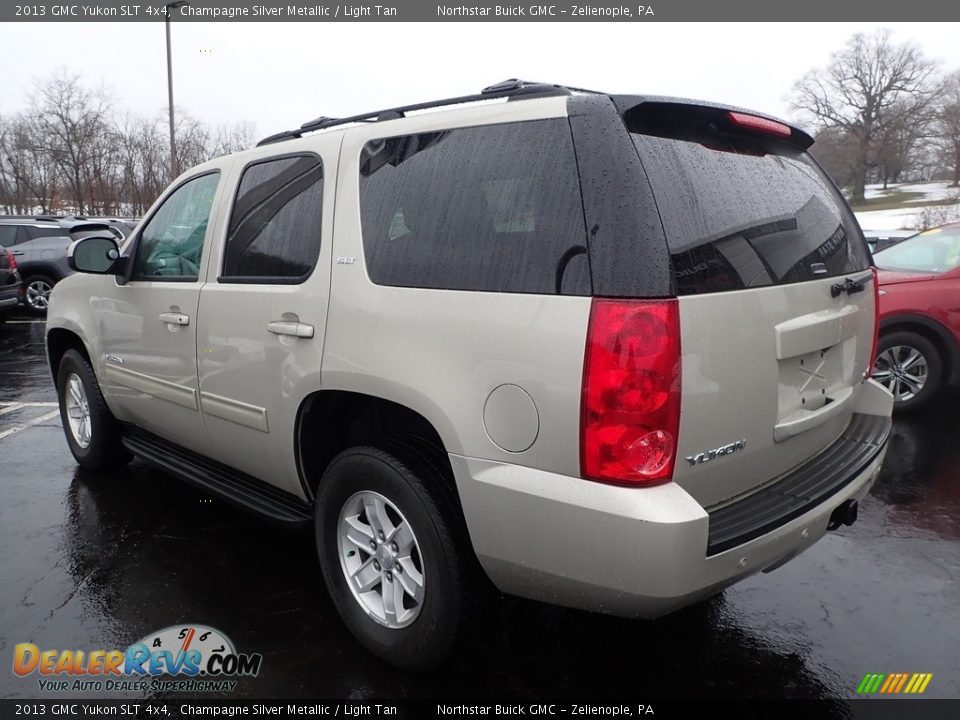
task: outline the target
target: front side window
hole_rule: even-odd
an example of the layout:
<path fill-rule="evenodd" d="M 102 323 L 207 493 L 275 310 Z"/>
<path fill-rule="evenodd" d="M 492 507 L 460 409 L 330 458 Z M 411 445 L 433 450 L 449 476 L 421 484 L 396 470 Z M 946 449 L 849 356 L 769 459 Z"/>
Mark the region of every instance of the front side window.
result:
<path fill-rule="evenodd" d="M 142 230 L 137 248 L 132 276 L 133 280 L 192 281 L 198 280 L 205 236 L 219 179 L 219 173 L 214 172 L 194 178 L 181 185 L 168 197 Z"/>
<path fill-rule="evenodd" d="M 275 159 L 255 164 L 245 170 L 240 182 L 230 221 L 221 281 L 301 282 L 311 273 L 318 258 L 321 239 L 321 217 L 323 188 L 321 160 L 313 154 Z"/>
<path fill-rule="evenodd" d="M 364 255 L 370 279 L 379 285 L 501 292 L 590 295 L 584 218 L 570 128 L 565 118 L 457 129 L 374 140 L 366 144 L 361 157 L 360 200 Z"/>

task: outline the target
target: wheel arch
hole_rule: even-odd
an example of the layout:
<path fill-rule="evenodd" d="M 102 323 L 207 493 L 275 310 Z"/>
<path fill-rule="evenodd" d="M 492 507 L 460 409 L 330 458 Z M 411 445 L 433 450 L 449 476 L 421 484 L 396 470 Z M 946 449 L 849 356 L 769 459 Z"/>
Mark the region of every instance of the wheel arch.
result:
<path fill-rule="evenodd" d="M 301 402 L 297 414 L 294 439 L 298 473 L 306 497 L 312 502 L 324 471 L 336 455 L 343 450 L 358 445 L 382 446 L 387 443 L 402 440 L 414 442 L 422 447 L 424 451 L 436 455 L 434 460 L 448 480 L 450 488 L 456 495 L 456 485 L 444 442 L 434 424 L 420 413 L 403 404 L 377 396 L 346 390 L 331 389 L 317 391 L 309 395 Z"/>
<path fill-rule="evenodd" d="M 31 261 L 19 265 L 20 273 L 25 282 L 30 278 L 37 276 L 44 276 L 58 282 L 65 277 L 64 272 L 54 264 L 47 261 L 39 261 L 35 262 Z"/>
<path fill-rule="evenodd" d="M 48 330 L 46 336 L 46 348 L 49 367 L 55 384 L 57 382 L 59 367 L 65 353 L 71 349 L 75 349 L 93 366 L 90 354 L 83 340 L 78 333 L 71 329 L 63 327 L 55 327 Z"/>
<path fill-rule="evenodd" d="M 944 363 L 943 374 L 943 381 L 950 384 L 960 383 L 960 350 L 955 339 L 949 329 L 936 320 L 922 315 L 906 314 L 899 314 L 882 319 L 880 325 L 880 334 L 881 338 L 886 334 L 899 331 L 908 331 L 917 333 L 932 342 L 941 354 Z"/>

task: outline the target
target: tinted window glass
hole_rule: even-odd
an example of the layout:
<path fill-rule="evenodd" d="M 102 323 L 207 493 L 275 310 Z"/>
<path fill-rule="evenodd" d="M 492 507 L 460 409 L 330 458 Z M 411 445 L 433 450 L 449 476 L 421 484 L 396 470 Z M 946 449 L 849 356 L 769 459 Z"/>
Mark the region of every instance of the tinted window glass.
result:
<path fill-rule="evenodd" d="M 380 285 L 532 293 L 590 294 L 583 213 L 569 127 L 566 120 L 544 120 L 394 137 L 366 143 L 361 160 L 360 198 L 365 259 L 371 279 Z"/>
<path fill-rule="evenodd" d="M 144 279 L 189 281 L 197 279 L 202 258 L 204 240 L 219 177 L 219 173 L 211 173 L 189 180 L 178 188 L 168 197 L 142 230 L 138 244 L 132 279 Z"/>
<path fill-rule="evenodd" d="M 310 274 L 317 260 L 321 241 L 322 165 L 318 157 L 310 155 L 284 158 L 256 164 L 246 169 L 241 179 L 231 218 L 221 279 L 252 279 L 286 281 L 303 280 Z"/>
<path fill-rule="evenodd" d="M 876 265 L 881 268 L 921 272 L 939 273 L 955 269 L 960 266 L 960 226 L 938 228 L 927 231 L 874 254 Z"/>
<path fill-rule="evenodd" d="M 12 246 L 16 243 L 18 231 L 18 226 L 10 225 L 0 225 L 0 246 L 4 247 L 8 247 Z"/>
<path fill-rule="evenodd" d="M 25 228 L 30 240 L 31 239 L 50 237 L 62 237 L 68 235 L 68 229 L 63 227 L 40 227 L 28 226 Z"/>
<path fill-rule="evenodd" d="M 695 294 L 799 282 L 854 272 L 870 266 L 866 245 L 851 213 L 831 182 L 806 153 L 787 143 L 758 135 L 751 136 L 718 130 L 713 124 L 700 124 L 697 118 L 665 116 L 648 109 L 644 114 L 628 113 L 626 120 L 652 186 L 671 255 L 675 283 L 678 294 Z"/>

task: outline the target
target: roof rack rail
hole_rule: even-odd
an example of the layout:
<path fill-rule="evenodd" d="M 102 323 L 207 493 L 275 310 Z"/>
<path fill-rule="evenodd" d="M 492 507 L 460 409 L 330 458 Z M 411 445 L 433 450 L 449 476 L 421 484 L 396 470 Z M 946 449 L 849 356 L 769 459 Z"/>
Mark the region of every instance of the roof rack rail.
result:
<path fill-rule="evenodd" d="M 304 123 L 297 129 L 282 131 L 264 138 L 257 143 L 257 147 L 300 137 L 305 133 L 340 125 L 358 122 L 376 122 L 404 117 L 409 112 L 465 103 L 494 99 L 504 97 L 509 98 L 532 95 L 570 95 L 571 89 L 561 85 L 525 81 L 517 79 L 509 79 L 484 88 L 479 94 L 467 95 L 379 110 L 342 118 L 333 118 L 322 116 Z"/>

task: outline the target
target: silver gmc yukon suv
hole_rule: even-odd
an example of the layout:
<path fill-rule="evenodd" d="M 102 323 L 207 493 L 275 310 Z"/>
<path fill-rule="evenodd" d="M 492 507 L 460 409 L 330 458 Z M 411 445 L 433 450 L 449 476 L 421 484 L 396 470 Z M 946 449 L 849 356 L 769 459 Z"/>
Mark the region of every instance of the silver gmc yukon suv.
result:
<path fill-rule="evenodd" d="M 876 345 L 876 281 L 862 232 L 835 186 L 806 152 L 813 140 L 796 128 L 748 111 L 674 98 L 606 94 L 509 80 L 477 94 L 339 119 L 322 117 L 261 141 L 257 148 L 201 164 L 176 179 L 122 246 L 111 236 L 90 236 L 71 245 L 72 275 L 55 287 L 45 338 L 68 444 L 80 466 L 94 471 L 136 455 L 217 496 L 285 525 L 313 525 L 326 587 L 345 623 L 368 650 L 401 667 L 424 668 L 439 662 L 462 632 L 483 586 L 549 603 L 630 617 L 657 617 L 714 594 L 741 578 L 781 565 L 840 524 L 851 524 L 884 459 L 893 398 L 869 376 Z"/>

